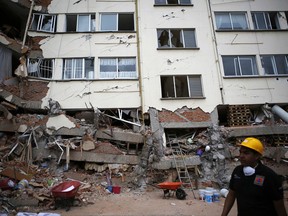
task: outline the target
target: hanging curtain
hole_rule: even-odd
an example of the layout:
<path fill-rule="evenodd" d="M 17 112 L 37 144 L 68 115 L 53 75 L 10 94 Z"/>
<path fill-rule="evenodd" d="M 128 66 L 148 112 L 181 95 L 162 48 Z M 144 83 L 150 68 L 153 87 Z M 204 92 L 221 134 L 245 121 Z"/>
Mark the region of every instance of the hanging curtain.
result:
<path fill-rule="evenodd" d="M 101 58 L 100 61 L 100 78 L 116 78 L 117 76 L 117 70 L 116 59 L 114 58 Z"/>
<path fill-rule="evenodd" d="M 3 80 L 7 79 L 7 78 L 12 76 L 12 51 L 8 49 L 3 46 L 0 46 L 0 82 L 5 81 Z"/>

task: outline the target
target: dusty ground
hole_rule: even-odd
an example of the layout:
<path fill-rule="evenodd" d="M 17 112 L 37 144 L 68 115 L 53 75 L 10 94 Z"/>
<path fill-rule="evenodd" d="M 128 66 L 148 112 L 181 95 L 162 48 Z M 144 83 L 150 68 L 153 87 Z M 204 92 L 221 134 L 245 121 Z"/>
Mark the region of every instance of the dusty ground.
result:
<path fill-rule="evenodd" d="M 223 207 L 224 202 L 224 198 L 220 198 L 220 202 L 208 203 L 194 198 L 192 191 L 186 191 L 188 194 L 186 200 L 179 200 L 174 196 L 167 199 L 163 199 L 163 191 L 159 189 L 160 190 L 154 190 L 150 192 L 141 193 L 139 192 L 122 192 L 119 194 L 111 194 L 95 201 L 95 204 L 82 207 L 72 207 L 69 211 L 65 211 L 65 209 L 61 209 L 53 211 L 53 212 L 61 214 L 61 216 L 74 216 L 83 215 L 87 216 L 98 215 L 148 215 L 158 216 L 163 215 L 163 216 L 174 215 L 205 216 L 220 215 Z M 231 216 L 236 216 L 236 207 L 231 212 Z M 198 198 L 198 192 L 194 191 L 196 194 Z"/>
<path fill-rule="evenodd" d="M 139 192 L 123 191 L 119 194 L 110 194 L 107 196 L 103 196 L 98 199 L 96 199 L 94 204 L 80 207 L 74 206 L 67 212 L 64 208 L 48 212 L 61 214 L 61 216 L 77 216 L 81 215 L 85 216 L 100 215 L 130 215 L 165 216 L 174 215 L 183 216 L 187 215 L 192 216 L 215 216 L 220 215 L 224 204 L 225 198 L 220 198 L 220 202 L 207 203 L 198 199 L 198 191 L 193 190 L 196 196 L 195 200 L 192 192 L 185 190 L 188 194 L 186 200 L 179 200 L 174 196 L 167 199 L 163 199 L 163 190 L 158 189 L 147 192 L 143 193 Z M 288 191 L 285 191 L 285 201 L 286 209 L 288 209 Z M 229 215 L 232 216 L 237 216 L 235 204 Z"/>

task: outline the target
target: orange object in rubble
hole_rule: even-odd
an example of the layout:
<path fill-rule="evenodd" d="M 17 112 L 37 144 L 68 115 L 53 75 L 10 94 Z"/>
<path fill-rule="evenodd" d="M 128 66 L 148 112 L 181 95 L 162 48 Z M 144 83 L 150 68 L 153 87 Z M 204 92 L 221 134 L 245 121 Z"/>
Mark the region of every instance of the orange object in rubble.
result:
<path fill-rule="evenodd" d="M 182 182 L 163 182 L 161 183 L 160 184 L 159 182 L 158 187 L 162 189 L 175 190 L 179 188 L 182 184 Z"/>

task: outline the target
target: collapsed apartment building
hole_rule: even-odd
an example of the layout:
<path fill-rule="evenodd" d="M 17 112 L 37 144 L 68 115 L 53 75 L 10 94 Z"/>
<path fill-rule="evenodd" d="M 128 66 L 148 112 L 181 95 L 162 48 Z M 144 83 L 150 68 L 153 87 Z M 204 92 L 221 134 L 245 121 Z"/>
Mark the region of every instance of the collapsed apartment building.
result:
<path fill-rule="evenodd" d="M 228 181 L 227 166 L 224 161 L 232 159 L 237 155 L 236 146 L 244 137 L 253 136 L 263 141 L 267 150 L 265 156 L 279 163 L 287 163 L 288 125 L 288 49 L 287 45 L 288 27 L 288 2 L 284 0 L 271 1 L 267 0 L 211 0 L 201 1 L 181 0 L 41 0 L 0 0 L 0 50 L 0 65 L 1 155 L 3 162 L 16 157 L 29 164 L 53 157 L 59 165 L 63 161 L 67 170 L 71 161 L 85 162 L 86 169 L 103 170 L 103 164 L 124 164 L 136 166 L 138 187 L 145 187 L 148 167 L 157 170 L 176 170 L 178 178 L 184 182 L 187 175 L 189 184 L 201 177 L 224 186 Z M 2 169 L 2 175 L 9 176 L 9 171 Z"/>

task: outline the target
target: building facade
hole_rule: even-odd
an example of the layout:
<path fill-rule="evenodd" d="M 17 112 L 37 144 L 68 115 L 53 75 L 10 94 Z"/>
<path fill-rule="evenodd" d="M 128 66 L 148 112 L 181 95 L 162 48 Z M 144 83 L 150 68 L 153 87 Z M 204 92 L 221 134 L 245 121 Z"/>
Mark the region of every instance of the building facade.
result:
<path fill-rule="evenodd" d="M 288 103 L 288 49 L 287 45 L 288 27 L 288 2 L 284 0 L 271 1 L 267 0 L 209 0 L 203 1 L 181 0 L 105 0 L 68 1 L 56 0 L 42 2 L 20 0 L 16 3 L 1 0 L 1 5 L 12 11 L 12 5 L 21 5 L 27 7 L 22 14 L 26 18 L 26 23 L 22 21 L 17 35 L 22 41 L 22 48 L 14 48 L 11 31 L 4 31 L 0 36 L 2 53 L 7 53 L 0 62 L 12 55 L 26 57 L 24 76 L 33 81 L 47 82 L 48 91 L 41 99 L 38 109 L 43 109 L 48 106 L 50 98 L 58 102 L 63 110 L 85 110 L 89 109 L 118 110 L 121 119 L 122 112 L 147 113 L 150 109 L 174 111 L 186 107 L 190 109 L 200 108 L 204 114 L 213 115 L 198 127 L 206 127 L 213 124 L 228 124 L 227 111 L 230 105 L 246 105 L 254 114 L 265 105 L 269 109 L 276 104 L 285 109 Z M 1 67 L 1 80 L 13 75 L 17 65 L 14 59 L 14 68 L 9 64 Z M 188 117 L 187 127 L 197 127 Z M 284 120 L 287 114 L 284 110 Z M 11 21 L 10 25 L 17 23 Z M 161 125 L 165 128 L 165 122 Z"/>

